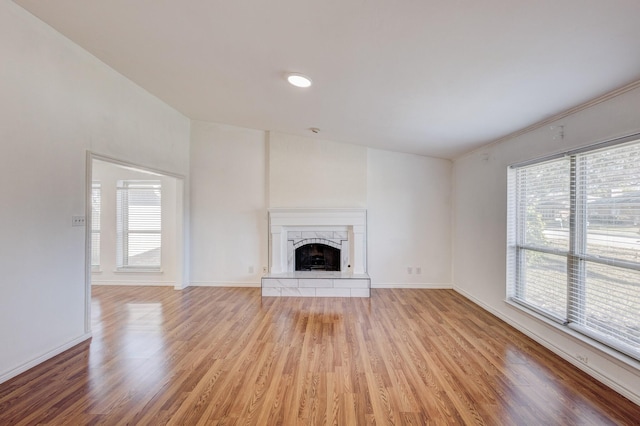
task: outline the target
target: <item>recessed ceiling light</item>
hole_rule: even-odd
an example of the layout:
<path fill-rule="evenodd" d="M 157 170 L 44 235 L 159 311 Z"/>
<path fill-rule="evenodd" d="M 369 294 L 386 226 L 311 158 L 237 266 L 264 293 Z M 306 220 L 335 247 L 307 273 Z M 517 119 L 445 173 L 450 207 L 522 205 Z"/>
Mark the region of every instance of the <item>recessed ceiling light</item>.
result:
<path fill-rule="evenodd" d="M 304 75 L 297 73 L 288 73 L 287 76 L 287 81 L 291 84 L 297 87 L 305 88 L 311 86 L 312 82 L 310 78 Z"/>

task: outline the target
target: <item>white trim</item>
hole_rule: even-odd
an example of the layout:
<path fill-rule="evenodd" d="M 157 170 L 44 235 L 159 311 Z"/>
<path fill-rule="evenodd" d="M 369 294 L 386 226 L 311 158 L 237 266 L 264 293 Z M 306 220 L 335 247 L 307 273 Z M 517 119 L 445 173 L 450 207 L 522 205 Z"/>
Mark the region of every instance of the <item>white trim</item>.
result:
<path fill-rule="evenodd" d="M 189 286 L 202 287 L 229 287 L 240 288 L 244 287 L 249 288 L 261 288 L 261 282 L 252 282 L 230 281 L 191 281 Z"/>
<path fill-rule="evenodd" d="M 93 334 L 89 333 L 85 333 L 77 338 L 70 341 L 34 359 L 0 375 L 0 383 L 3 383 L 50 359 L 75 346 L 91 338 Z"/>
<path fill-rule="evenodd" d="M 115 274 L 125 274 L 129 273 L 138 274 L 144 273 L 145 274 L 156 275 L 160 275 L 164 273 L 163 269 L 161 268 L 156 269 L 152 268 L 144 267 L 140 267 L 125 266 L 119 267 L 112 271 Z"/>
<path fill-rule="evenodd" d="M 118 281 L 123 285 L 151 285 L 172 286 L 177 290 L 181 290 L 189 286 L 189 269 L 184 265 L 189 265 L 189 197 L 187 176 L 133 163 L 87 150 L 86 152 L 85 177 L 85 290 L 85 333 L 91 333 L 91 289 L 93 282 L 91 263 L 91 220 L 92 214 L 91 198 L 93 170 L 93 161 L 97 160 L 114 164 L 127 168 L 132 168 L 170 177 L 176 179 L 176 250 L 175 255 L 178 260 L 176 266 L 176 281 L 168 281 L 157 284 L 136 282 L 129 284 Z M 103 285 L 113 285 L 102 281 Z"/>
<path fill-rule="evenodd" d="M 170 172 L 160 169 L 144 165 L 122 160 L 109 156 L 90 151 L 88 151 L 92 159 L 98 160 L 118 165 L 125 168 L 129 168 L 134 169 L 143 170 L 149 173 L 153 173 L 159 176 L 163 176 L 162 175 L 184 180 L 186 176 L 181 174 Z"/>
<path fill-rule="evenodd" d="M 176 287 L 176 281 L 150 281 L 128 280 L 93 280 L 91 285 L 116 286 L 120 285 L 125 286 L 171 286 Z"/>
<path fill-rule="evenodd" d="M 448 283 L 379 283 L 373 284 L 372 280 L 371 288 L 394 288 L 417 289 L 453 289 L 452 284 Z"/>
<path fill-rule="evenodd" d="M 465 291 L 457 287 L 453 287 L 453 290 L 496 317 L 515 328 L 538 343 L 574 366 L 612 389 L 640 406 L 640 395 L 621 385 L 590 365 L 586 365 L 564 350 L 549 341 L 542 336 L 531 331 L 527 327 L 487 305 Z M 610 354 L 602 348 L 589 343 L 589 349 L 598 350 L 608 359 L 610 359 L 623 368 L 629 368 L 638 369 L 630 362 L 626 362 L 616 357 L 612 350 Z M 576 339 L 584 342 L 584 339 L 576 333 L 574 335 L 563 328 L 559 328 L 558 324 L 552 322 L 536 315 L 532 314 L 531 317 L 535 318 L 559 331 L 564 333 L 569 337 L 575 337 Z M 521 310 L 519 311 L 525 313 L 526 311 Z"/>
<path fill-rule="evenodd" d="M 85 228 L 84 269 L 84 331 L 86 334 L 90 334 L 92 330 L 91 327 L 92 322 L 91 317 L 91 293 L 92 271 L 92 209 L 93 169 L 92 171 L 93 161 L 93 153 L 87 149 L 85 159 Z"/>

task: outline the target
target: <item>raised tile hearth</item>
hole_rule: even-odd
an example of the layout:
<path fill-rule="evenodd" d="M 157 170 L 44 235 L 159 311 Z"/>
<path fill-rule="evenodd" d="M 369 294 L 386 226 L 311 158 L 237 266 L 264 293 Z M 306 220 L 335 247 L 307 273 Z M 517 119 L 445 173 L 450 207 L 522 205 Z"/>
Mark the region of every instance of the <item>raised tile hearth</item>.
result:
<path fill-rule="evenodd" d="M 366 274 L 349 274 L 338 272 L 319 272 L 300 271 L 296 272 L 291 272 L 275 274 L 268 274 L 262 278 L 262 296 L 316 297 L 370 297 L 370 277 Z"/>

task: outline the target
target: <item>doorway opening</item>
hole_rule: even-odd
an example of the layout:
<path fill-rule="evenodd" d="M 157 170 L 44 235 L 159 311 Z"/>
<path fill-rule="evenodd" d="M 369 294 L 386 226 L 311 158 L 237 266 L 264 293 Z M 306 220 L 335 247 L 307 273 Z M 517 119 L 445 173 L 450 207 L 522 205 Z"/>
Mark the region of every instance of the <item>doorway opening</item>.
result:
<path fill-rule="evenodd" d="M 89 333 L 91 326 L 91 285 L 169 286 L 182 290 L 186 282 L 184 252 L 184 177 L 89 153 L 87 160 L 86 233 L 86 306 L 85 327 Z"/>

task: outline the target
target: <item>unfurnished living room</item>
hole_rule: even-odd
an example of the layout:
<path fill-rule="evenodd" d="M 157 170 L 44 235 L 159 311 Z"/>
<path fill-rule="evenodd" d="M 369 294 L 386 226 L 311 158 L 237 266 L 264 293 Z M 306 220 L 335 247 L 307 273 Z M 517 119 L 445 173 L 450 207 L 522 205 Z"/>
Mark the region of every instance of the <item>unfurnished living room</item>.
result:
<path fill-rule="evenodd" d="M 640 415 L 640 2 L 633 0 L 585 1 L 416 1 L 296 0 L 256 1 L 0 0 L 0 185 L 3 202 L 0 211 L 0 425 L 162 425 L 247 424 L 264 425 L 467 424 L 510 425 L 639 424 Z"/>

